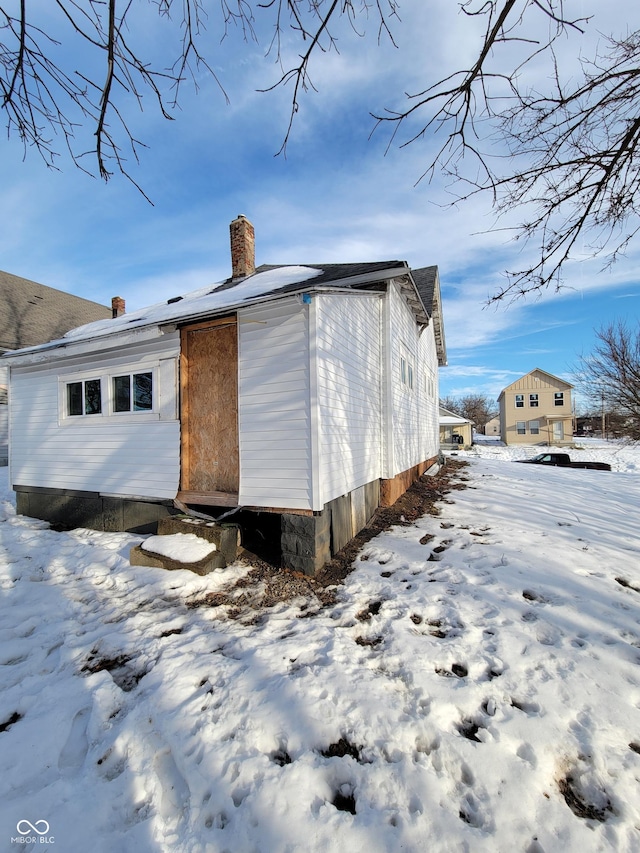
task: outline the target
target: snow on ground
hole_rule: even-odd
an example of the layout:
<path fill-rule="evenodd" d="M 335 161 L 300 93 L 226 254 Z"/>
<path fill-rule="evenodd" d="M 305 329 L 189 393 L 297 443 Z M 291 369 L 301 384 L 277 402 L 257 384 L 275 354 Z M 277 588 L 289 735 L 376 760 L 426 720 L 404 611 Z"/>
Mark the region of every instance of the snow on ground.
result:
<path fill-rule="evenodd" d="M 640 475 L 640 450 L 611 444 L 580 451 L 613 464 L 615 471 L 567 470 L 512 464 L 512 451 L 492 445 L 457 454 L 471 463 L 459 475 L 466 488 L 450 492 L 439 504 L 441 513 L 384 533 L 365 546 L 334 607 L 301 609 L 301 600 L 232 620 L 224 607 L 189 607 L 187 603 L 236 579 L 245 569 L 237 565 L 202 578 L 190 573 L 130 567 L 126 555 L 141 537 L 85 531 L 58 534 L 39 521 L 16 516 L 5 478 L 0 486 L 0 850 L 24 850 L 28 839 L 53 838 L 56 851 L 101 853 L 357 851 L 633 851 L 640 849 Z"/>

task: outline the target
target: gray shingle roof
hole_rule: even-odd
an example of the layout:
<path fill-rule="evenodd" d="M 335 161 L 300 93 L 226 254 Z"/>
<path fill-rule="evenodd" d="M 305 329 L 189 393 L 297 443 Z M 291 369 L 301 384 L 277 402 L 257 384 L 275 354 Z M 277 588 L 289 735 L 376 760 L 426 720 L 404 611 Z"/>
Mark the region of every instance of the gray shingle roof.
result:
<path fill-rule="evenodd" d="M 312 282 L 314 287 L 330 286 L 339 287 L 344 284 L 346 286 L 347 280 L 355 278 L 361 279 L 370 275 L 373 281 L 379 280 L 379 273 L 389 269 L 408 268 L 405 261 L 391 260 L 390 261 L 323 264 L 304 263 L 304 267 L 321 270 L 321 274 L 314 277 Z M 289 268 L 295 265 L 263 264 L 256 268 L 256 273 L 261 273 L 266 271 Z M 212 292 L 217 292 L 235 287 L 238 283 L 238 279 L 228 279 Z M 300 284 L 290 284 L 272 290 L 271 294 L 286 292 L 300 289 Z"/>
<path fill-rule="evenodd" d="M 435 265 L 416 269 L 412 269 L 412 276 L 424 305 L 429 315 L 432 316 L 434 294 L 435 290 L 438 267 Z"/>
<path fill-rule="evenodd" d="M 111 309 L 99 304 L 0 270 L 0 352 L 24 347 L 33 346 L 58 338 L 71 329 L 87 323 L 111 317 Z"/>

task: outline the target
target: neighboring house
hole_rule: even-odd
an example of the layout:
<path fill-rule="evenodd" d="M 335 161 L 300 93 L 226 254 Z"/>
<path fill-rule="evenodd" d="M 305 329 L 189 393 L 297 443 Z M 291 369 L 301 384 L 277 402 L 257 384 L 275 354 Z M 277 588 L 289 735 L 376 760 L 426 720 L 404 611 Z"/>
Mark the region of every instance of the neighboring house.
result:
<path fill-rule="evenodd" d="M 7 351 L 37 345 L 60 337 L 74 327 L 113 316 L 111 309 L 90 301 L 5 272 L 0 270 L 0 355 Z M 8 418 L 7 405 L 7 368 L 0 364 L 0 465 L 7 465 Z"/>
<path fill-rule="evenodd" d="M 484 434 L 486 436 L 500 436 L 500 416 L 498 415 L 489 420 L 485 425 Z"/>
<path fill-rule="evenodd" d="M 80 328 L 49 344 L 7 356 L 11 372 L 11 422 L 15 437 L 10 448 L 10 473 L 19 512 L 57 522 L 109 530 L 151 530 L 159 518 L 175 511 L 173 500 L 213 512 L 242 507 L 242 524 L 268 519 L 278 527 L 284 566 L 312 573 L 366 524 L 378 505 L 389 505 L 438 459 L 438 366 L 446 363 L 437 266 L 412 271 L 404 261 L 303 266 L 255 266 L 253 226 L 244 216 L 231 223 L 232 279 L 152 307 Z"/>
<path fill-rule="evenodd" d="M 472 436 L 472 421 L 464 418 L 440 406 L 439 411 L 439 422 L 440 444 L 442 449 L 450 450 L 459 449 L 467 449 L 472 446 L 473 441 Z"/>
<path fill-rule="evenodd" d="M 498 400 L 500 411 L 500 432 L 502 440 L 506 445 L 521 444 L 561 445 L 572 442 L 573 437 L 571 390 L 573 385 L 540 369 L 535 369 L 502 390 Z"/>

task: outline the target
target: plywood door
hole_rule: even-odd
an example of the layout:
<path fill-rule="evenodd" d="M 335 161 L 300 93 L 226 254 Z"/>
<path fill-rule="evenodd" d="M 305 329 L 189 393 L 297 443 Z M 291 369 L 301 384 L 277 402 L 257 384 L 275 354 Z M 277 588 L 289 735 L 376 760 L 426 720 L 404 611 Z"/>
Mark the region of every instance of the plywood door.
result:
<path fill-rule="evenodd" d="M 238 363 L 237 330 L 235 318 L 226 318 L 214 323 L 200 324 L 182 329 L 181 337 L 182 361 L 181 382 L 182 456 L 182 489 L 187 491 L 238 493 L 239 483 L 238 410 Z"/>

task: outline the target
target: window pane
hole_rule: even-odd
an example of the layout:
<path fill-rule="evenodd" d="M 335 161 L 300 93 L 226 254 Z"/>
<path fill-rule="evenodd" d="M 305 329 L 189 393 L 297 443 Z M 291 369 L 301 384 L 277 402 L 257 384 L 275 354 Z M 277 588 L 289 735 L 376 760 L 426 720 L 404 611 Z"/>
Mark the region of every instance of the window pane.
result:
<path fill-rule="evenodd" d="M 524 422 L 517 422 L 516 426 L 517 430 L 517 434 L 522 435 L 526 434 L 526 423 Z"/>
<path fill-rule="evenodd" d="M 529 397 L 529 403 L 531 407 L 538 407 L 538 394 L 536 393 L 534 394 L 530 394 Z"/>
<path fill-rule="evenodd" d="M 564 405 L 563 392 L 557 392 L 555 393 L 554 394 L 554 402 L 555 406 L 560 406 Z"/>
<path fill-rule="evenodd" d="M 101 384 L 99 379 L 89 380 L 85 382 L 85 414 L 89 415 L 101 413 Z"/>
<path fill-rule="evenodd" d="M 81 415 L 83 414 L 82 391 L 82 383 L 80 382 L 67 383 L 67 414 L 70 416 Z"/>
<path fill-rule="evenodd" d="M 535 420 L 534 421 L 530 421 L 530 433 L 533 435 L 538 435 L 539 433 L 539 421 Z"/>
<path fill-rule="evenodd" d="M 136 374 L 133 376 L 134 394 L 134 405 L 133 407 L 135 411 L 152 410 L 152 372 Z"/>
<path fill-rule="evenodd" d="M 524 406 L 524 395 L 520 394 L 516 394 L 515 397 L 515 406 L 519 408 Z"/>
<path fill-rule="evenodd" d="M 127 412 L 131 410 L 130 375 L 118 376 L 113 378 L 113 390 L 114 412 Z"/>

